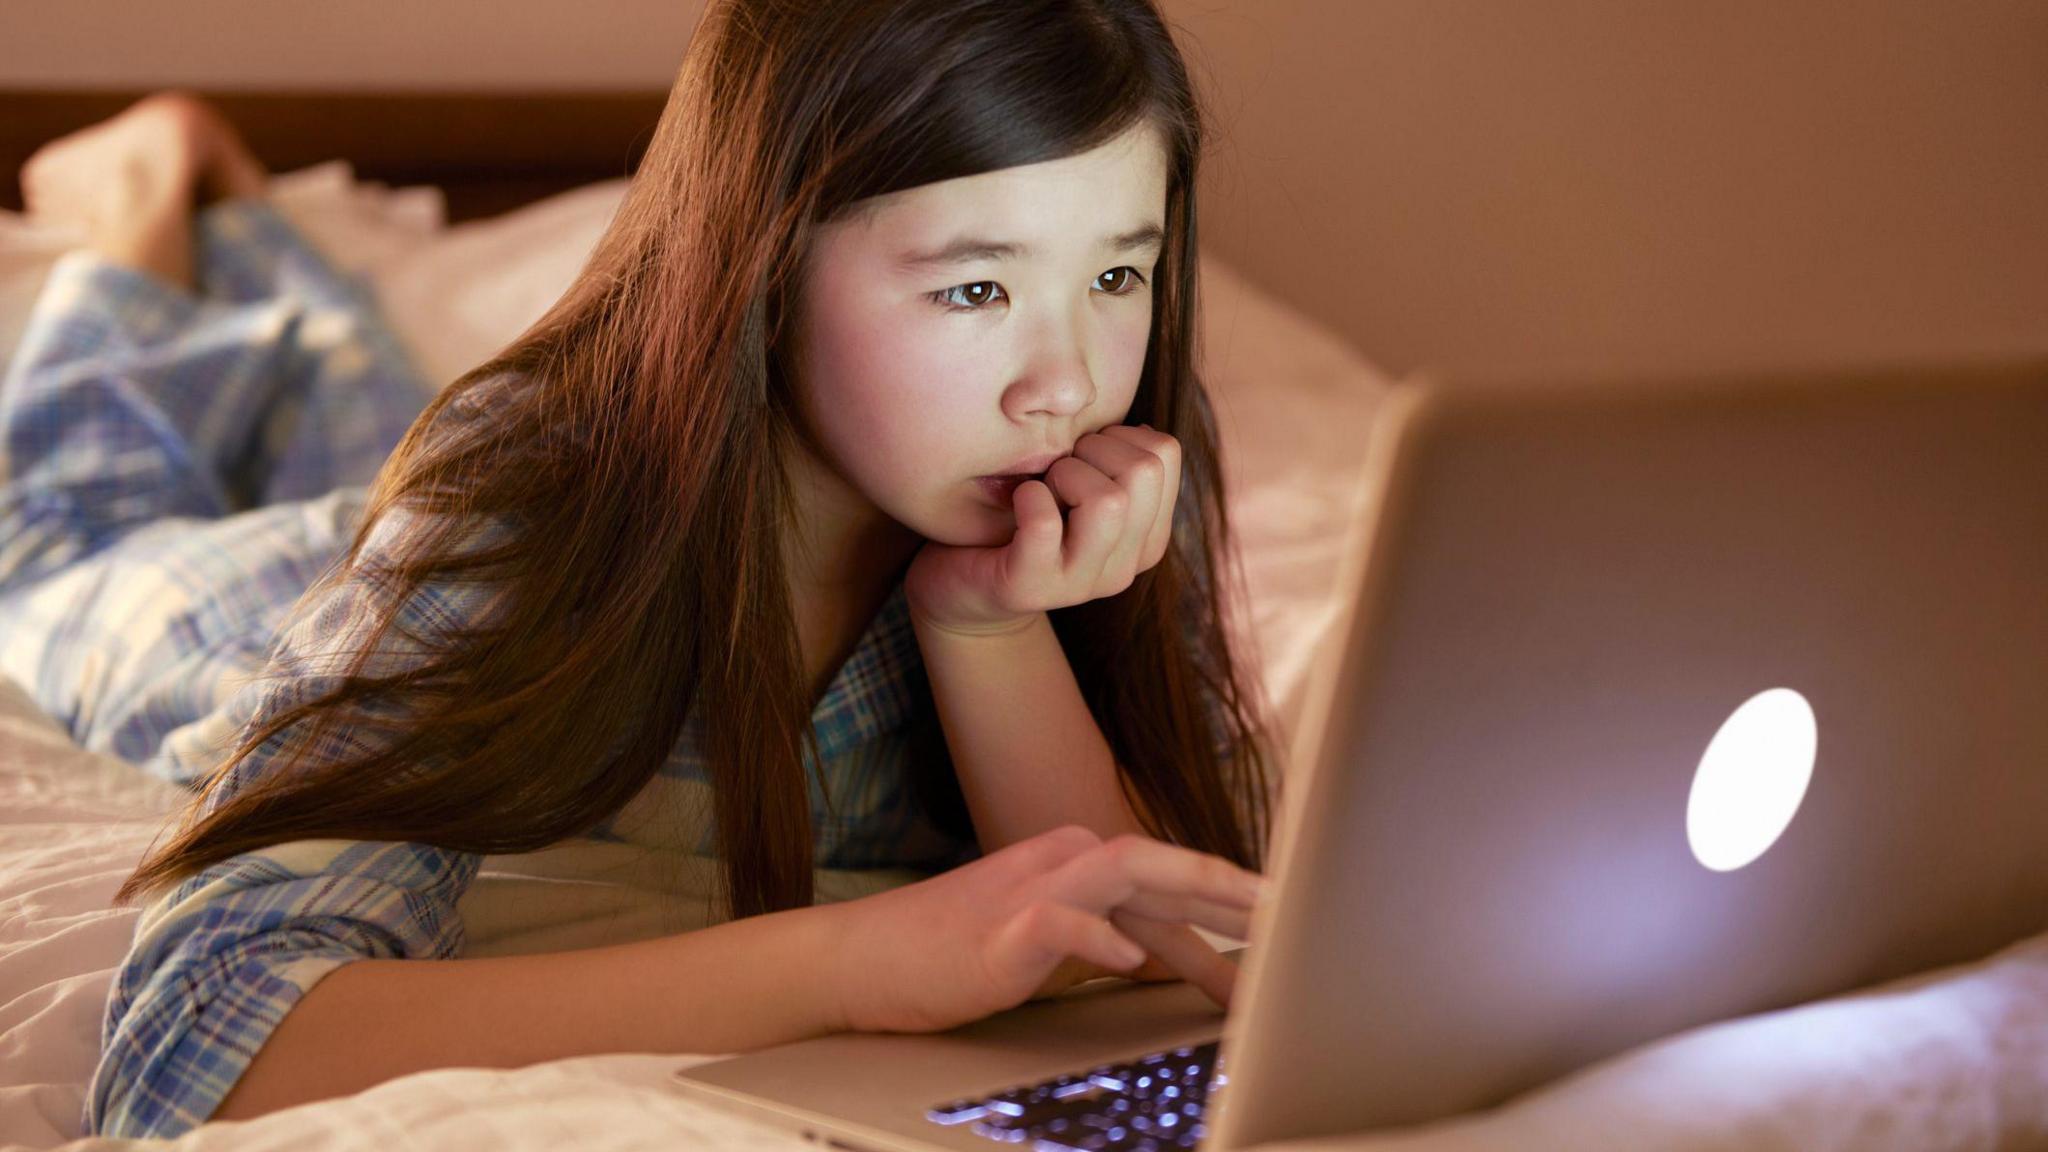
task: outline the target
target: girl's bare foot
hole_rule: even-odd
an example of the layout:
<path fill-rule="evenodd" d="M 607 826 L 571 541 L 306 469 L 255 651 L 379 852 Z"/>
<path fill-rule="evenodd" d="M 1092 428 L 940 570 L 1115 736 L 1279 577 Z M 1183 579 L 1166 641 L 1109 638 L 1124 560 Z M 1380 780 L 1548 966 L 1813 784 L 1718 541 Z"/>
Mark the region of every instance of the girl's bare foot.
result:
<path fill-rule="evenodd" d="M 189 94 L 172 91 L 146 97 L 114 117 L 48 143 L 31 155 L 20 172 L 24 203 L 30 218 L 82 230 L 89 247 L 115 262 L 150 273 L 189 291 L 194 287 L 191 242 L 191 215 L 197 206 L 225 197 L 261 196 L 269 176 L 216 109 Z"/>

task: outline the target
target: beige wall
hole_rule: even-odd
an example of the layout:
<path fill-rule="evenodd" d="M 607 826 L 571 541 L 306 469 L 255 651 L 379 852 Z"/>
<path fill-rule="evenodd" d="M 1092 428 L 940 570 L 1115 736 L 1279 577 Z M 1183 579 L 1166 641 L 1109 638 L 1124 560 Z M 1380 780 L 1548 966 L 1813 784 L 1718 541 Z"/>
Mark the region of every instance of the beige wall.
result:
<path fill-rule="evenodd" d="M 1717 0 L 1695 3 L 1636 0 L 1168 0 L 1213 66 L 1231 143 L 1206 189 L 1219 250 L 1253 278 L 1329 322 L 1390 369 L 1425 363 L 1504 377 L 1647 365 L 1675 370 L 1726 366 L 2048 352 L 2048 5 L 2035 0 Z"/>
<path fill-rule="evenodd" d="M 1220 136 L 1202 186 L 1206 242 L 1255 280 L 1336 329 L 1384 367 L 1541 376 L 1560 372 L 2048 352 L 2048 5 L 2034 0 L 1724 0 L 1695 4 L 1608 0 L 1164 0 L 1209 96 Z M 15 0 L 0 48 L 0 85 L 81 87 L 174 84 L 230 88 L 643 88 L 667 86 L 702 6 L 698 0 L 433 0 L 157 0 Z"/>
<path fill-rule="evenodd" d="M 638 90 L 669 87 L 703 5 L 700 0 L 2 0 L 6 29 L 0 36 L 0 85 L 54 88 L 93 88 L 180 84 L 222 89 L 421 90 L 567 89 Z"/>

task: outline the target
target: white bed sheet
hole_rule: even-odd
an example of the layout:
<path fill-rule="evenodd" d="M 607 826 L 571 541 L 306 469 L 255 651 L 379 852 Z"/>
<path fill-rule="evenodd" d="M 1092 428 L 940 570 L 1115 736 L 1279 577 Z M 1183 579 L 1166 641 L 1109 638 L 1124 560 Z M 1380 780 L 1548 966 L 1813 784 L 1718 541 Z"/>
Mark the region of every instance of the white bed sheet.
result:
<path fill-rule="evenodd" d="M 1411 1132 L 1303 1144 L 1368 1152 L 1533 1149 L 1975 1149 L 2048 1147 L 2048 934 L 1985 959 L 1857 995 L 1698 1030 L 1622 1055 L 1499 1109 Z M 15 685 L 0 681 L 0 1147 L 86 1149 L 132 1142 L 74 1139 L 108 985 L 131 939 L 136 909 L 106 906 L 180 795 L 126 765 L 81 751 Z M 1337 613 L 1329 580 L 1359 503 L 1359 449 L 1388 379 L 1354 350 L 1209 257 L 1203 271 L 1205 371 L 1217 400 L 1250 612 L 1239 628 L 1262 674 L 1284 742 L 1298 713 L 1311 658 Z M 444 228 L 437 192 L 362 184 L 338 161 L 278 177 L 272 188 L 279 205 L 340 261 L 372 278 L 395 323 L 435 380 L 444 381 L 515 335 L 567 284 L 616 205 L 624 182 L 593 185 L 495 219 Z M 513 1071 L 448 1069 L 402 1078 L 345 1100 L 320 1102 L 247 1122 L 206 1125 L 175 1144 L 198 1148 L 487 1148 L 512 1152 L 563 1147 L 744 1149 L 809 1145 L 678 1096 L 663 1085 L 678 1056 L 633 1054 L 567 1060 Z M 658 896 L 677 874 L 626 871 L 601 846 L 490 859 L 462 908 L 475 955 L 557 948 L 674 929 Z M 0 212 L 0 355 L 7 354 L 47 263 L 73 241 Z M 905 880 L 903 873 L 820 873 L 823 897 L 846 898 Z"/>

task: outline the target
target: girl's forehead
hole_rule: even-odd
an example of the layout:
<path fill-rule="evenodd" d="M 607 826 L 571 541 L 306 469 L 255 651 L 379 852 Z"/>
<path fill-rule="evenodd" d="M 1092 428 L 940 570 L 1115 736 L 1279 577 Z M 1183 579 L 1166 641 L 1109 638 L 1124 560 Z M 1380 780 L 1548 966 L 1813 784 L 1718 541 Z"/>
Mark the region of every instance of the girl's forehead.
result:
<path fill-rule="evenodd" d="M 1029 261 L 1069 247 L 1120 237 L 1134 229 L 1159 223 L 1166 196 L 1166 157 L 1154 134 L 1129 133 L 1101 147 L 1078 155 L 927 184 L 862 201 L 846 219 L 843 238 L 866 253 L 911 270 L 930 270 L 976 258 Z"/>

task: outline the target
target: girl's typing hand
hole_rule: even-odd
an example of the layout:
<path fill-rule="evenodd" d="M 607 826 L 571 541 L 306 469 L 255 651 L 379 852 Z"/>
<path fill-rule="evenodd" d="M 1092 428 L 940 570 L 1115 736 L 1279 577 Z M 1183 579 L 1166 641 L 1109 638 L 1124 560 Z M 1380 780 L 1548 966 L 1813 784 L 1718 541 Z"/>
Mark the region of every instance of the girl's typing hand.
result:
<path fill-rule="evenodd" d="M 1170 539 L 1181 468 L 1180 444 L 1173 436 L 1145 427 L 1114 425 L 1080 437 L 1073 454 L 1053 462 L 1042 480 L 1024 481 L 1011 494 L 1017 529 L 1008 544 L 995 547 L 964 547 L 925 542 L 905 575 L 905 596 L 914 615 L 927 625 L 967 634 L 1001 633 L 1020 627 L 1040 612 L 1117 594 L 1162 559 Z"/>
<path fill-rule="evenodd" d="M 1149 952 L 1227 1008 L 1237 967 L 1186 927 L 1194 924 L 1235 939 L 1246 939 L 1260 877 L 1220 858 L 1132 833 L 1104 842 L 1087 827 L 1069 825 L 1032 837 L 938 876 L 833 907 L 838 916 L 838 1017 L 851 1031 L 926 1032 L 951 1028 L 1098 976 L 1135 973 Z"/>

